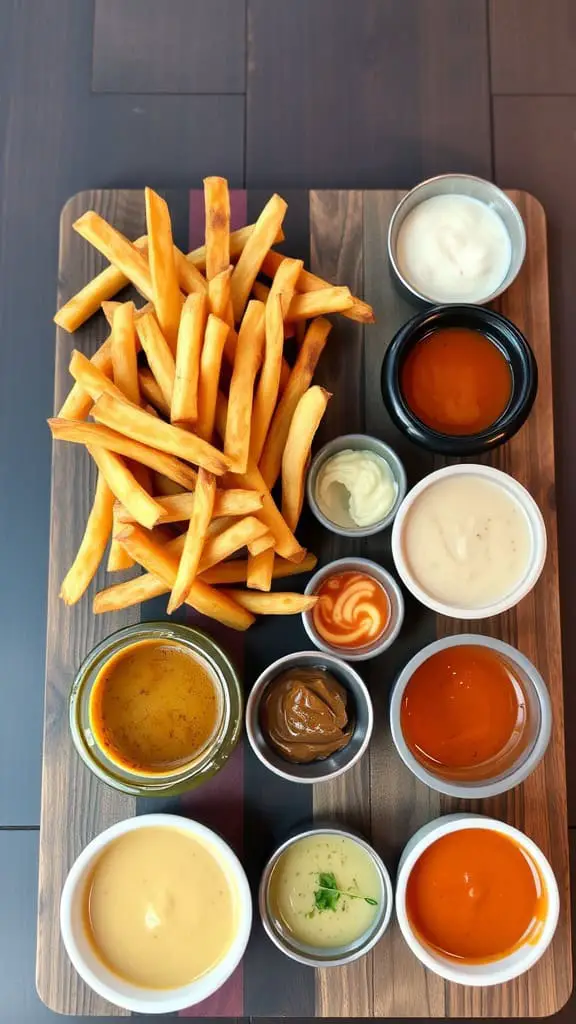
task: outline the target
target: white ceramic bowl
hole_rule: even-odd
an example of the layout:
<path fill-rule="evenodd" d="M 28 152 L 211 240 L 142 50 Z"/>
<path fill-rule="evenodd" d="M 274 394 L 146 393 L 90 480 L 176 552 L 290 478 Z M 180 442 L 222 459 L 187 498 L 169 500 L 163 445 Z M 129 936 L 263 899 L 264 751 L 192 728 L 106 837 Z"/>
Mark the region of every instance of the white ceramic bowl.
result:
<path fill-rule="evenodd" d="M 172 1013 L 197 1004 L 218 990 L 235 970 L 243 955 L 249 938 L 252 921 L 252 900 L 249 885 L 242 865 L 229 846 L 216 833 L 197 822 L 176 815 L 164 814 L 150 814 L 127 819 L 112 826 L 94 838 L 81 853 L 71 868 L 63 888 L 60 911 L 61 934 L 68 955 L 77 972 L 90 988 L 112 1004 L 136 1013 Z M 212 969 L 192 983 L 173 989 L 147 989 L 129 983 L 106 967 L 93 950 L 83 922 L 84 891 L 88 876 L 98 858 L 109 844 L 120 836 L 132 831 L 152 827 L 169 827 L 178 829 L 207 844 L 217 856 L 236 890 L 238 910 L 238 926 L 230 948 L 222 960 Z"/>
<path fill-rule="evenodd" d="M 398 675 L 392 691 L 390 703 L 390 726 L 392 738 L 399 755 L 413 774 L 427 786 L 441 793 L 462 799 L 487 799 L 515 788 L 531 774 L 545 754 L 551 735 L 552 715 L 551 702 L 545 682 L 535 666 L 519 651 L 510 645 L 492 637 L 475 634 L 460 634 L 440 639 L 428 645 L 414 655 Z M 401 726 L 401 711 L 404 694 L 411 679 L 419 667 L 440 651 L 466 645 L 485 647 L 512 665 L 521 683 L 529 714 L 524 741 L 517 755 L 503 768 L 497 768 L 491 778 L 470 778 L 462 771 L 459 778 L 450 778 L 434 773 L 418 761 L 406 743 Z"/>
<path fill-rule="evenodd" d="M 442 468 L 426 476 L 409 491 L 398 510 L 392 529 L 392 554 L 397 572 L 408 590 L 425 606 L 439 614 L 459 619 L 478 620 L 499 614 L 517 605 L 534 587 L 543 569 L 546 557 L 547 545 L 546 529 L 542 513 L 526 488 L 508 474 L 490 466 L 478 464 L 458 464 Z M 523 578 L 510 592 L 491 604 L 482 606 L 453 606 L 440 601 L 423 589 L 413 573 L 404 554 L 404 531 L 408 515 L 416 501 L 425 490 L 449 476 L 479 476 L 505 489 L 524 511 L 531 532 L 532 544 L 530 560 Z"/>
<path fill-rule="evenodd" d="M 397 876 L 395 905 L 399 926 L 408 945 L 417 958 L 429 969 L 450 982 L 477 987 L 501 984 L 519 976 L 532 967 L 541 957 L 551 942 L 557 925 L 559 913 L 559 895 L 557 883 L 549 863 L 537 845 L 520 831 L 505 823 L 482 815 L 458 813 L 436 819 L 423 826 L 408 842 L 401 856 Z M 422 943 L 412 928 L 406 912 L 406 887 L 412 869 L 423 852 L 437 840 L 450 833 L 471 828 L 483 828 L 498 832 L 510 838 L 523 848 L 536 865 L 547 892 L 548 903 L 546 917 L 541 931 L 537 939 L 525 943 L 512 953 L 496 961 L 477 964 L 464 964 L 454 959 L 442 956 L 439 952 Z"/>

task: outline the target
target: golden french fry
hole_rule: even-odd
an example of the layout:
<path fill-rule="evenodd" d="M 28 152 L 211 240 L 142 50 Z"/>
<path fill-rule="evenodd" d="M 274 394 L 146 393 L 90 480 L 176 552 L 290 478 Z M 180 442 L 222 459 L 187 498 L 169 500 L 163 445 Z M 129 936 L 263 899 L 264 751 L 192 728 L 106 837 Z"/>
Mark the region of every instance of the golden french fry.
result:
<path fill-rule="evenodd" d="M 375 317 L 372 307 L 367 303 L 353 295 L 353 305 L 342 312 L 345 317 L 363 323 L 375 323 Z M 317 290 L 322 290 L 331 286 L 329 282 L 303 269 L 298 279 L 296 290 L 302 293 Z M 284 258 L 282 254 L 270 249 L 264 260 L 260 271 L 267 276 L 273 278 L 280 264 Z"/>
<path fill-rule="evenodd" d="M 172 350 L 159 325 L 154 315 L 150 313 L 142 317 L 137 321 L 136 328 L 141 346 L 146 355 L 150 369 L 159 386 L 166 405 L 170 407 L 173 394 L 175 374 L 175 363 Z"/>
<path fill-rule="evenodd" d="M 265 320 L 265 344 L 263 364 L 254 400 L 250 437 L 250 457 L 256 464 L 259 462 L 278 397 L 284 340 L 282 302 L 280 294 L 271 295 L 266 305 Z"/>
<path fill-rule="evenodd" d="M 229 562 L 218 564 L 202 574 L 202 579 L 211 584 L 230 584 L 247 582 L 248 561 L 236 559 Z M 273 571 L 273 578 L 282 578 L 308 572 L 314 569 L 317 564 L 317 558 L 309 552 L 302 561 L 297 564 L 277 556 L 275 557 Z"/>
<path fill-rule="evenodd" d="M 229 241 L 230 249 L 230 260 L 238 259 L 245 247 L 255 228 L 256 224 L 251 224 L 231 232 Z M 188 253 L 187 258 L 196 268 L 202 271 L 206 269 L 206 246 L 204 245 L 195 249 Z M 284 233 L 280 227 L 273 244 L 279 244 L 285 240 Z"/>
<path fill-rule="evenodd" d="M 108 261 L 118 268 L 146 299 L 153 302 L 154 296 L 150 272 L 147 260 L 141 252 L 123 235 L 94 211 L 87 211 L 72 225 L 75 230 L 105 256 Z"/>
<path fill-rule="evenodd" d="M 166 401 L 158 383 L 151 370 L 146 367 L 141 367 L 138 372 L 139 386 L 141 394 L 153 408 L 167 418 L 170 414 L 170 407 Z"/>
<path fill-rule="evenodd" d="M 167 552 L 165 547 L 158 544 L 143 530 L 137 526 L 126 526 L 117 538 L 126 548 L 132 557 L 149 572 L 160 578 L 169 590 L 172 587 L 176 578 L 178 563 L 177 557 Z M 199 612 L 238 630 L 244 630 L 252 624 L 254 617 L 231 599 L 199 580 L 195 580 L 188 595 L 186 603 Z M 116 588 L 110 589 L 97 595 L 93 605 L 95 613 L 127 606 L 114 604 L 114 599 L 110 600 L 110 591 Z"/>
<path fill-rule="evenodd" d="M 126 507 L 137 522 L 148 529 L 152 529 L 158 522 L 162 514 L 162 509 L 138 482 L 131 471 L 121 457 L 105 448 L 89 445 L 88 450 L 115 497 Z"/>
<path fill-rule="evenodd" d="M 161 497 L 177 496 L 181 497 L 187 490 L 168 477 L 161 473 L 153 472 L 153 476 L 151 493 L 155 495 L 160 504 Z"/>
<path fill-rule="evenodd" d="M 168 603 L 167 610 L 168 614 L 172 614 L 186 599 L 196 576 L 206 537 L 208 527 L 213 515 L 216 492 L 216 478 L 200 468 L 197 485 L 194 495 L 194 504 L 176 576 Z"/>
<path fill-rule="evenodd" d="M 60 596 L 68 606 L 77 602 L 86 590 L 95 575 L 105 551 L 112 528 L 114 496 L 102 474 L 98 473 L 95 496 L 81 543 L 74 561 L 61 585 Z"/>
<path fill-rule="evenodd" d="M 264 341 L 264 319 L 265 307 L 256 300 L 250 300 L 240 328 L 230 387 L 224 439 L 224 451 L 230 458 L 233 468 L 240 473 L 245 471 L 249 457 L 254 383 L 261 360 Z"/>
<path fill-rule="evenodd" d="M 149 267 L 153 293 L 152 299 L 161 332 L 172 353 L 175 355 L 181 307 L 181 296 L 176 269 L 170 216 L 167 204 L 164 199 L 147 186 L 145 192 L 146 217 L 148 236 Z"/>
<path fill-rule="evenodd" d="M 242 318 L 245 307 L 264 258 L 266 254 L 272 245 L 285 216 L 287 204 L 279 195 L 274 194 L 263 209 L 245 246 L 234 269 L 231 280 L 231 287 L 234 321 L 239 322 Z"/>
<path fill-rule="evenodd" d="M 120 507 L 116 501 L 113 516 L 113 528 L 107 564 L 106 568 L 108 572 L 113 572 L 124 571 L 130 568 L 134 565 L 134 561 L 128 553 L 123 547 L 115 538 L 114 534 L 118 533 L 118 523 L 116 513 L 116 508 Z"/>
<path fill-rule="evenodd" d="M 68 370 L 75 380 L 94 402 L 104 391 L 121 401 L 127 402 L 123 392 L 92 362 L 78 350 L 73 350 Z"/>
<path fill-rule="evenodd" d="M 117 310 L 122 304 L 118 301 L 103 301 L 101 305 L 101 309 L 110 327 L 112 328 L 115 314 Z M 152 303 L 149 302 L 138 308 L 134 307 L 134 319 L 135 321 L 147 313 L 154 312 L 154 307 Z M 139 343 L 137 339 L 137 349 L 139 349 Z"/>
<path fill-rule="evenodd" d="M 297 614 L 310 610 L 318 601 L 318 596 L 287 592 L 263 593 L 233 589 L 222 589 L 219 593 L 224 593 L 239 604 L 254 614 L 265 614 L 282 615 Z"/>
<path fill-rule="evenodd" d="M 214 431 L 215 412 L 222 359 L 225 344 L 229 329 L 227 323 L 210 313 L 208 317 L 200 359 L 200 367 L 198 387 L 198 416 L 195 430 L 198 436 L 207 441 L 211 441 Z"/>
<path fill-rule="evenodd" d="M 313 439 L 323 416 L 331 394 L 319 386 L 312 386 L 300 399 L 292 417 L 282 461 L 282 513 L 289 527 L 295 530 L 299 520 L 303 503 L 306 471 Z"/>
<path fill-rule="evenodd" d="M 171 422 L 190 428 L 198 421 L 198 395 L 200 371 L 200 358 L 206 325 L 207 301 L 205 295 L 191 294 L 187 298 L 183 307 L 178 335 L 176 358 L 176 373 L 170 413 Z"/>
<path fill-rule="evenodd" d="M 47 421 L 54 438 L 66 441 L 105 448 L 118 454 L 137 461 L 178 484 L 188 491 L 196 486 L 197 472 L 177 458 L 137 441 L 131 439 L 103 425 L 90 422 L 52 418 Z"/>
<path fill-rule="evenodd" d="M 93 415 L 96 420 L 132 439 L 188 461 L 218 475 L 222 475 L 229 467 L 229 459 L 210 444 L 183 429 L 161 421 L 143 410 L 112 397 L 108 394 L 102 394 L 93 407 Z"/>
<path fill-rule="evenodd" d="M 331 286 L 323 289 L 294 295 L 287 314 L 287 319 L 294 323 L 331 313 L 343 312 L 353 307 L 353 297 L 349 289 L 344 286 Z"/>
<path fill-rule="evenodd" d="M 74 420 L 84 420 L 89 413 L 93 403 L 92 397 L 76 382 L 72 388 L 60 410 L 59 417 L 63 419 Z M 112 366 L 111 341 L 110 336 L 102 344 L 90 360 L 93 366 L 107 376 L 111 378 L 113 370 Z"/>
<path fill-rule="evenodd" d="M 255 554 L 250 553 L 248 560 L 247 585 L 250 589 L 255 589 L 263 591 L 270 591 L 271 586 L 274 561 L 274 548 L 272 547 Z"/>
<path fill-rule="evenodd" d="M 207 281 L 201 272 L 197 270 L 193 263 L 188 260 L 185 254 L 174 245 L 174 258 L 176 271 L 180 288 L 186 295 L 196 293 L 203 294 L 207 294 Z"/>
<path fill-rule="evenodd" d="M 114 315 L 113 328 L 111 336 L 111 346 L 113 373 L 114 382 L 127 399 L 137 405 L 140 404 L 140 392 L 138 376 L 136 337 L 134 323 L 134 307 L 132 302 L 120 304 Z"/>
<path fill-rule="evenodd" d="M 296 288 L 296 284 L 303 268 L 303 260 L 285 257 L 280 262 L 273 279 L 268 298 L 278 295 L 281 295 L 282 305 L 282 315 L 284 320 L 286 320 Z"/>
<path fill-rule="evenodd" d="M 231 291 L 230 284 L 233 267 L 229 266 L 211 278 L 208 285 L 208 296 L 210 311 L 215 315 L 227 322 L 230 314 L 230 325 L 232 327 L 230 311 Z"/>
<path fill-rule="evenodd" d="M 216 491 L 213 514 L 213 518 L 232 516 L 245 516 L 260 510 L 262 506 L 262 497 L 255 491 L 244 489 L 231 489 Z M 161 493 L 154 498 L 164 510 L 158 525 L 189 520 L 192 515 L 195 500 L 193 492 L 176 493 L 171 490 L 167 493 Z M 133 523 L 134 519 L 127 510 L 120 506 L 114 515 L 119 523 Z M 168 485 L 173 486 L 169 480 L 165 480 L 162 486 Z"/>
<path fill-rule="evenodd" d="M 234 522 L 220 533 L 216 533 L 207 540 L 203 551 L 198 570 L 200 574 L 222 561 L 267 532 L 265 525 L 253 516 L 248 516 Z"/>
<path fill-rule="evenodd" d="M 223 178 L 217 177 L 206 177 L 204 181 L 206 251 L 206 274 L 208 281 L 226 269 L 230 263 L 230 201 L 227 181 Z"/>
<path fill-rule="evenodd" d="M 259 464 L 259 468 L 268 487 L 272 489 L 280 474 L 283 452 L 294 412 L 299 400 L 309 387 L 319 359 L 332 326 L 328 320 L 319 317 L 311 323 L 307 331 L 285 388 L 275 411 Z"/>
<path fill-rule="evenodd" d="M 247 545 L 250 556 L 256 556 L 275 547 L 275 540 L 273 536 L 269 531 Z"/>
<path fill-rule="evenodd" d="M 54 322 L 66 331 L 72 333 L 100 308 L 101 304 L 118 293 L 129 282 L 123 273 L 114 266 L 108 266 L 99 274 L 90 281 L 64 304 L 58 311 L 54 317 Z M 147 246 L 146 236 L 143 236 L 132 243 L 138 251 L 146 252 Z"/>

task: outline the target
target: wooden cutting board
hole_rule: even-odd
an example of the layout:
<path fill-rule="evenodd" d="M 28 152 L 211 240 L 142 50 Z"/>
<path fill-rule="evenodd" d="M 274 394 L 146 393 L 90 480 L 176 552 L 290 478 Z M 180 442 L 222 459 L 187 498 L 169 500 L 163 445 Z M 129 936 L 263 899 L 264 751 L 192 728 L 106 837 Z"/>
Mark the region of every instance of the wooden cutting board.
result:
<path fill-rule="evenodd" d="M 243 964 L 222 991 L 186 1016 L 337 1017 L 538 1017 L 553 1014 L 565 1004 L 572 986 L 569 886 L 550 338 L 545 215 L 539 203 L 527 193 L 511 191 L 526 223 L 528 242 L 526 266 L 498 306 L 527 335 L 538 361 L 540 385 L 532 415 L 518 435 L 487 460 L 516 477 L 535 497 L 545 517 L 550 547 L 545 570 L 535 590 L 515 610 L 478 624 L 439 618 L 409 598 L 402 636 L 378 659 L 363 663 L 361 671 L 373 695 L 376 725 L 370 750 L 356 768 L 334 782 L 312 788 L 286 783 L 266 772 L 244 743 L 217 777 L 197 791 L 171 801 L 137 800 L 115 792 L 95 780 L 77 757 L 69 736 L 67 700 L 75 670 L 94 644 L 115 629 L 132 622 L 164 615 L 162 604 L 96 618 L 91 611 L 91 596 L 104 583 L 102 574 L 81 604 L 69 610 L 58 599 L 59 584 L 74 556 L 90 506 L 95 474 L 81 446 L 56 443 L 53 454 L 51 527 L 38 933 L 37 980 L 39 995 L 52 1010 L 69 1014 L 124 1015 L 87 989 L 69 964 L 59 936 L 58 909 L 62 883 L 73 860 L 93 836 L 118 819 L 147 811 L 170 810 L 196 817 L 220 831 L 241 854 L 255 890 L 266 858 L 291 829 L 313 818 L 333 818 L 359 828 L 380 851 L 393 873 L 404 843 L 423 822 L 456 809 L 482 811 L 519 827 L 538 843 L 552 863 L 561 892 L 561 917 L 553 944 L 532 972 L 504 986 L 480 990 L 451 985 L 425 970 L 408 950 L 395 923 L 372 953 L 347 968 L 316 972 L 292 962 L 274 949 L 257 921 Z M 458 802 L 431 792 L 412 777 L 394 751 L 387 723 L 388 694 L 396 673 L 415 651 L 438 636 L 471 630 L 499 637 L 519 648 L 538 666 L 550 690 L 554 716 L 551 744 L 543 762 L 526 782 L 511 793 L 483 802 Z M 404 460 L 411 485 L 436 466 L 432 457 L 414 448 L 392 427 L 380 397 L 380 366 L 393 333 L 415 312 L 394 292 L 387 267 L 386 236 L 390 215 L 403 193 L 390 191 L 287 192 L 286 251 L 306 259 L 313 272 L 348 286 L 374 306 L 378 323 L 366 328 L 339 316 L 315 378 L 334 393 L 317 444 L 344 432 L 365 431 L 389 441 Z M 88 208 L 95 208 L 131 238 L 144 233 L 144 200 L 141 191 L 99 191 L 77 195 L 62 213 L 58 302 L 64 301 L 103 267 L 100 257 L 72 231 L 72 222 Z M 286 652 L 311 647 L 298 618 L 260 622 L 242 636 L 206 625 L 242 667 L 246 691 L 265 665 Z M 304 517 L 300 537 L 323 563 L 346 554 L 363 554 L 391 568 L 390 532 L 353 543 L 322 530 L 310 517 Z M 106 335 L 101 313 L 73 336 L 57 331 L 55 410 L 71 386 L 66 367 L 73 347 L 91 354 Z M 165 192 L 173 214 L 177 243 L 192 248 L 202 242 L 202 194 Z M 233 193 L 234 227 L 255 220 L 266 194 Z"/>

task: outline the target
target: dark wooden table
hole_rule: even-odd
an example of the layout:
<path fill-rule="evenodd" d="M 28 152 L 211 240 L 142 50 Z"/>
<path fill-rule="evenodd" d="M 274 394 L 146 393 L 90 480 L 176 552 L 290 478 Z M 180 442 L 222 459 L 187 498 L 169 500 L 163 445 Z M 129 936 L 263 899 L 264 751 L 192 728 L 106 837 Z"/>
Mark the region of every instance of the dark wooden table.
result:
<path fill-rule="evenodd" d="M 572 337 L 576 313 L 576 4 L 569 0 L 137 0 L 0 0 L 0 501 L 2 560 L 0 599 L 3 700 L 0 735 L 0 1019 L 8 1024 L 29 1024 L 56 1019 L 38 1000 L 34 987 L 35 914 L 45 630 L 50 444 L 44 420 L 52 408 L 54 333 L 51 323 L 56 289 L 57 227 L 60 207 L 70 194 L 89 187 L 140 186 L 189 187 L 209 173 L 226 174 L 235 187 L 405 187 L 433 173 L 457 169 L 493 177 L 501 184 L 530 190 L 545 204 L 549 223 L 562 599 L 571 836 L 576 851 L 576 702 L 571 681 L 576 673 L 576 551 L 571 524 L 576 514 L 576 402 L 576 346 Z M 559 1017 L 576 1022 L 574 997 Z"/>

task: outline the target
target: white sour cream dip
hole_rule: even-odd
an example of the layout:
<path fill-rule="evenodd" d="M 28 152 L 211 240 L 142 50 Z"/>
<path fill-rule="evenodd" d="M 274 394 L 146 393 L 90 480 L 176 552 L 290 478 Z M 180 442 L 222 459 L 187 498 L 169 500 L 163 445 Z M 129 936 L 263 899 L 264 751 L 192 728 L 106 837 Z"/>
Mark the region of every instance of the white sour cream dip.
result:
<path fill-rule="evenodd" d="M 465 195 L 448 194 L 431 197 L 414 207 L 406 217 L 399 230 L 396 249 L 397 264 L 403 277 L 420 293 L 437 302 L 467 301 L 476 302 L 483 300 L 497 290 L 507 274 L 511 260 L 511 240 L 503 221 L 497 212 L 485 203 Z"/>
<path fill-rule="evenodd" d="M 397 487 L 392 471 L 386 461 L 371 451 L 346 449 L 327 459 L 318 472 L 315 489 L 315 497 L 320 510 L 328 520 L 343 528 L 364 528 L 376 524 L 388 514 L 396 501 Z"/>
<path fill-rule="evenodd" d="M 406 518 L 402 537 L 404 558 L 414 579 L 430 597 L 455 608 L 468 609 L 485 607 L 506 598 L 524 578 L 530 566 L 533 544 L 532 532 L 525 510 L 504 487 L 478 475 L 465 474 L 445 478 L 425 489 L 416 499 Z"/>

